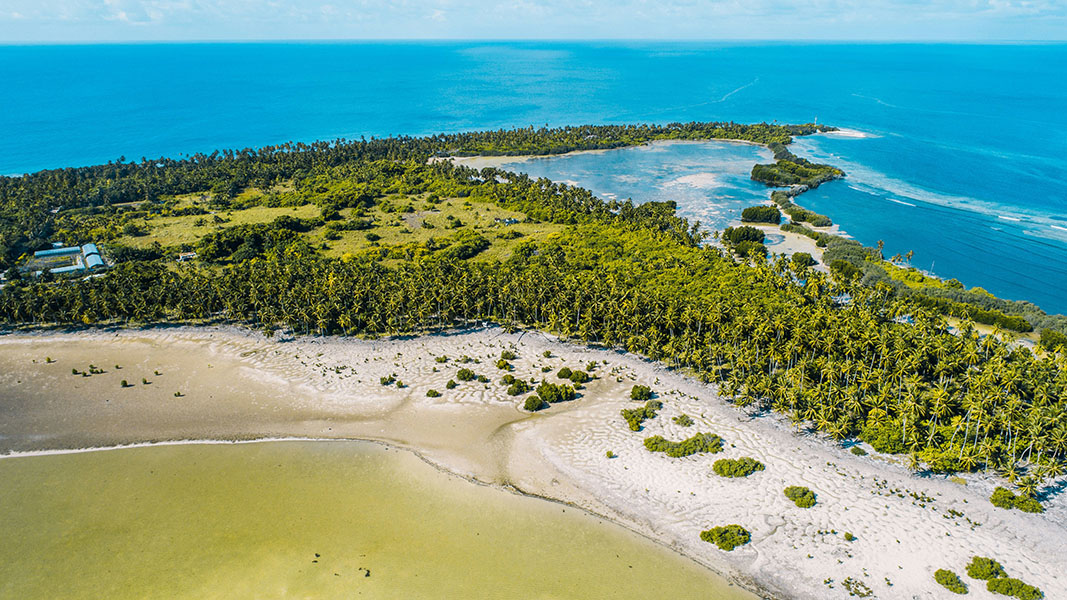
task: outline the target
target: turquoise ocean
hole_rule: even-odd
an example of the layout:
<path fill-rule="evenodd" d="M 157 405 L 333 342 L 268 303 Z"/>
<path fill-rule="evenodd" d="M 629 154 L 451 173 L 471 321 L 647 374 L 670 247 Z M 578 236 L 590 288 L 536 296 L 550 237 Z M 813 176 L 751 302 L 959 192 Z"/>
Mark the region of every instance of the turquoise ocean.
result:
<path fill-rule="evenodd" d="M 849 176 L 802 196 L 801 204 L 830 216 L 844 231 L 868 245 L 884 239 L 888 255 L 914 251 L 913 265 L 1011 299 L 1032 301 L 1050 312 L 1067 313 L 1067 45 L 855 44 L 613 42 L 609 43 L 497 42 L 324 43 L 295 43 L 0 46 L 0 173 L 16 175 L 41 169 L 93 164 L 124 157 L 131 160 L 296 141 L 437 133 L 492 128 L 574 124 L 729 120 L 827 123 L 859 132 L 863 137 L 821 136 L 797 140 L 795 153 L 842 167 Z M 739 207 L 765 199 L 766 190 L 746 179 L 751 162 L 769 157 L 760 148 L 720 144 L 679 145 L 523 163 L 516 168 L 589 187 L 600 194 L 644 200 L 678 198 L 687 215 L 716 228 L 732 223 Z"/>

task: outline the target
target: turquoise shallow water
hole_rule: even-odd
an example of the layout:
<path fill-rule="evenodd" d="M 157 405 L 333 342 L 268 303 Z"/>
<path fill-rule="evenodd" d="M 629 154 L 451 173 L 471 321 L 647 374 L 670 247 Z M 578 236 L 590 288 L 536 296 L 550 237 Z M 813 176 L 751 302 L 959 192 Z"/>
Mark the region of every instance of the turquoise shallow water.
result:
<path fill-rule="evenodd" d="M 798 152 L 842 165 L 850 176 L 803 198 L 867 244 L 883 238 L 892 253 L 915 250 L 915 264 L 1010 298 L 1031 300 L 1052 312 L 1067 312 L 1067 77 L 1067 45 L 640 43 L 449 43 L 335 43 L 0 46 L 0 174 L 95 163 L 125 156 L 132 159 L 322 138 L 418 134 L 514 126 L 710 120 L 805 122 L 813 119 L 873 134 L 863 140 L 823 137 L 797 142 Z M 750 184 L 725 173 L 734 190 L 719 187 L 702 213 L 708 223 L 754 193 Z M 632 167 L 622 160 L 588 185 L 606 194 L 612 170 Z M 692 196 L 696 191 L 681 186 L 670 193 Z M 642 200 L 640 189 L 629 188 L 621 193 Z M 692 174 L 692 164 L 672 179 Z"/>

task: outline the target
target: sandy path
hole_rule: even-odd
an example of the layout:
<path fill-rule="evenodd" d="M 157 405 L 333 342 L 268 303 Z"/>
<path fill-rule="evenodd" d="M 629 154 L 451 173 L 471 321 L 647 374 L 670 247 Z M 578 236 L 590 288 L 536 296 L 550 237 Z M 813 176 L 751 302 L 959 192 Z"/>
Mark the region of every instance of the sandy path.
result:
<path fill-rule="evenodd" d="M 917 478 L 887 456 L 856 457 L 830 441 L 795 433 L 776 416 L 751 417 L 718 399 L 714 389 L 630 355 L 561 343 L 539 333 L 509 334 L 498 329 L 398 340 L 370 341 L 328 338 L 269 339 L 232 329 L 169 328 L 144 331 L 0 336 L 0 452 L 71 448 L 178 439 L 251 439 L 263 437 L 367 438 L 409 447 L 444 468 L 474 479 L 572 503 L 613 519 L 769 595 L 802 598 L 848 598 L 842 583 L 849 576 L 882 598 L 951 598 L 932 578 L 934 569 L 950 568 L 963 575 L 966 562 L 975 554 L 998 558 L 1010 574 L 1043 589 L 1049 599 L 1067 595 L 1067 499 L 1052 498 L 1044 516 L 996 509 L 986 499 L 996 482 L 986 477 L 969 477 L 966 487 L 939 477 Z M 524 396 L 507 396 L 495 363 L 504 348 L 516 352 L 514 377 L 554 381 L 559 367 L 583 368 L 594 360 L 597 379 L 585 385 L 580 398 L 531 416 L 517 408 Z M 706 430 L 721 435 L 727 444 L 721 454 L 673 458 L 645 451 L 642 441 L 651 434 L 678 440 Z M 619 414 L 635 382 L 652 386 L 666 406 L 641 432 L 631 432 Z M 752 542 L 727 554 L 698 539 L 699 530 L 735 522 L 752 531 Z M 714 459 L 750 456 L 766 464 L 766 470 L 741 479 L 720 478 L 710 470 Z M 798 509 L 781 492 L 788 485 L 807 485 L 819 495 L 816 507 Z M 489 377 L 490 383 L 461 382 L 451 391 L 445 385 L 462 366 Z M 981 583 L 965 577 L 975 598 L 994 598 Z M 90 362 L 107 372 L 89 377 L 71 375 L 71 369 L 87 370 Z M 696 422 L 685 428 L 670 421 L 684 412 Z M 383 386 L 379 378 L 394 376 L 407 387 Z M 438 398 L 426 397 L 431 388 L 443 394 Z M 119 388 L 119 379 L 127 379 L 133 387 Z"/>

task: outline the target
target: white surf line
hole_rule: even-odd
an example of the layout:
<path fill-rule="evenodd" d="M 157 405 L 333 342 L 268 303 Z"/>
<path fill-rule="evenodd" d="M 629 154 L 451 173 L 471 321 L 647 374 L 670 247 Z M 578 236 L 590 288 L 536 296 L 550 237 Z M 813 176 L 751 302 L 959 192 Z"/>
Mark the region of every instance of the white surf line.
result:
<path fill-rule="evenodd" d="M 745 89 L 754 85 L 759 82 L 759 77 L 757 77 L 749 83 L 739 87 L 728 93 L 718 100 L 716 101 L 712 101 L 712 103 L 719 103 L 723 102 L 733 95 Z"/>

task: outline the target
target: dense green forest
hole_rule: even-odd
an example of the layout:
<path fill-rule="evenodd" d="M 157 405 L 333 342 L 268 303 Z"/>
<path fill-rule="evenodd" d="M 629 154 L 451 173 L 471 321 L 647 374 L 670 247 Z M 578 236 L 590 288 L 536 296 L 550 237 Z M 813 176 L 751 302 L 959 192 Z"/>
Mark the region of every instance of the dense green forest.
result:
<path fill-rule="evenodd" d="M 547 151 L 638 142 L 659 136 L 740 137 L 770 144 L 813 128 L 690 123 L 663 127 L 572 128 L 333 143 L 219 154 L 180 161 L 144 161 L 48 172 L 1 180 L 0 195 L 8 257 L 58 236 L 73 244 L 98 233 L 109 238 L 108 252 L 125 258 L 101 277 L 47 280 L 14 277 L 0 292 L 0 319 L 9 326 L 223 321 L 241 323 L 270 332 L 286 327 L 303 334 L 380 335 L 427 332 L 488 321 L 510 328 L 537 328 L 606 347 L 627 349 L 716 383 L 724 395 L 746 410 L 774 410 L 837 439 L 862 438 L 882 452 L 909 453 L 914 468 L 938 471 L 999 469 L 1031 497 L 1043 479 L 1062 474 L 1067 460 L 1067 351 L 1037 354 L 991 335 L 982 337 L 967 322 L 955 333 L 925 296 L 897 292 L 894 285 L 864 282 L 865 272 L 836 267 L 827 276 L 804 263 L 754 252 L 740 262 L 723 250 L 703 243 L 705 232 L 676 215 L 673 203 L 604 202 L 582 189 L 494 169 L 477 170 L 429 159 L 436 153 Z M 865 261 L 872 249 L 829 240 L 839 262 Z M 177 264 L 171 257 L 182 247 L 197 249 L 199 261 Z M 750 228 L 736 228 L 737 245 L 752 241 Z"/>

